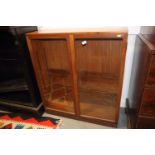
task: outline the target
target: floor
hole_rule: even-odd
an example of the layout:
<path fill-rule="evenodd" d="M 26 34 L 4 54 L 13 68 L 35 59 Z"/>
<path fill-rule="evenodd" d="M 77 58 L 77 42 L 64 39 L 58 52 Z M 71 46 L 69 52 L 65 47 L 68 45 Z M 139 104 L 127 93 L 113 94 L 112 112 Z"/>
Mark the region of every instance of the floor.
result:
<path fill-rule="evenodd" d="M 60 129 L 112 129 L 112 127 L 108 127 L 101 125 L 99 125 L 95 124 L 82 121 L 80 121 L 64 117 L 57 116 L 45 113 L 44 112 L 43 116 L 54 117 L 62 119 L 62 122 L 60 126 Z M 118 124 L 118 127 L 116 128 L 125 129 L 127 128 L 127 118 L 123 107 L 122 109 L 121 107 L 120 112 L 120 116 Z"/>
<path fill-rule="evenodd" d="M 63 121 L 62 122 L 59 128 L 62 129 L 114 129 L 111 127 L 109 127 L 101 125 L 90 123 L 82 121 L 80 121 L 64 117 L 57 116 L 45 113 L 42 115 L 45 116 L 59 118 Z M 122 129 L 126 129 L 127 127 L 127 119 L 124 108 L 121 108 L 120 111 L 120 116 L 118 124 L 118 127 L 116 128 Z"/>

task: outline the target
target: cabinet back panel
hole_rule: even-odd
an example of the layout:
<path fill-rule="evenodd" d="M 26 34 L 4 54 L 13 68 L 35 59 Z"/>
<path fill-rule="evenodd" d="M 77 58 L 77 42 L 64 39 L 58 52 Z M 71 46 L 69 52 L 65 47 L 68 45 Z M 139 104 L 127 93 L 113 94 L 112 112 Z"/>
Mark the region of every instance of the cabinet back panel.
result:
<path fill-rule="evenodd" d="M 121 40 L 109 40 L 93 39 L 85 39 L 81 40 L 76 40 L 75 45 L 76 50 L 78 55 L 77 57 L 78 71 L 81 72 L 87 72 L 100 73 L 108 75 L 114 77 L 118 77 L 120 72 L 121 58 Z M 81 45 L 82 41 L 87 41 L 87 44 L 84 46 Z"/>
<path fill-rule="evenodd" d="M 47 40 L 45 41 L 41 41 L 38 43 L 42 45 L 40 46 L 42 46 L 44 50 L 46 55 L 47 63 L 49 69 L 54 69 L 69 70 L 68 57 L 67 44 L 66 40 Z"/>

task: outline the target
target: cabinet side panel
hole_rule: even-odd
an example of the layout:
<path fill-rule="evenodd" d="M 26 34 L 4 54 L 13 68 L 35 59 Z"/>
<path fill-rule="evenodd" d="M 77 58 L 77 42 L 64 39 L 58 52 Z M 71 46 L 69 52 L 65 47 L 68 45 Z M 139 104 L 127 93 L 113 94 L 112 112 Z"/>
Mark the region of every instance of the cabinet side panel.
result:
<path fill-rule="evenodd" d="M 134 54 L 135 52 L 134 56 L 132 68 L 132 70 L 130 82 L 128 98 L 129 104 L 130 109 L 133 115 L 133 119 L 135 119 L 135 115 L 136 115 L 139 109 L 140 104 L 141 100 L 141 96 L 143 92 L 144 85 L 148 70 L 149 64 L 149 57 L 150 59 L 149 53 L 150 53 L 149 49 L 145 43 L 137 36 L 136 39 L 135 49 Z"/>

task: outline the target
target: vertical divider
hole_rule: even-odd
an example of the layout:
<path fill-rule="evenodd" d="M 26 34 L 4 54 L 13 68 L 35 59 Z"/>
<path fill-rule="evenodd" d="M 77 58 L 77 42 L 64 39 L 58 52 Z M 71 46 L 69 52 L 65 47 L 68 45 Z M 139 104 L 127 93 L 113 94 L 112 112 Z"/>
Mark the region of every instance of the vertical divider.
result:
<path fill-rule="evenodd" d="M 128 33 L 124 34 L 123 39 L 121 45 L 121 62 L 120 75 L 119 84 L 118 91 L 117 100 L 116 115 L 115 120 L 116 124 L 118 123 L 120 110 L 121 98 L 122 92 L 123 86 L 122 88 L 123 84 L 124 73 L 125 65 L 126 53 L 127 45 L 127 41 L 128 37 L 127 34 Z"/>
<path fill-rule="evenodd" d="M 74 36 L 73 34 L 69 34 L 67 38 L 67 42 L 69 55 L 70 63 L 71 67 L 72 79 L 73 93 L 75 106 L 74 107 L 76 116 L 78 117 L 80 114 L 80 108 L 79 101 L 78 86 L 78 81 L 77 68 L 76 57 L 76 53 L 74 43 Z"/>

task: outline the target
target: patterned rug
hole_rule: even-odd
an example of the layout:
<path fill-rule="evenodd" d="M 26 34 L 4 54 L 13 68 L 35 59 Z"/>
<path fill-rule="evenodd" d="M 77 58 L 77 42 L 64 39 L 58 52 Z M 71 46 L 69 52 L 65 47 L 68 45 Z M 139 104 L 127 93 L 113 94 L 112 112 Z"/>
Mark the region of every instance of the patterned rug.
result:
<path fill-rule="evenodd" d="M 0 113 L 0 129 L 54 129 L 59 128 L 59 126 L 61 122 L 61 120 L 59 119 L 48 117 L 43 117 L 27 115 L 11 113 Z"/>

